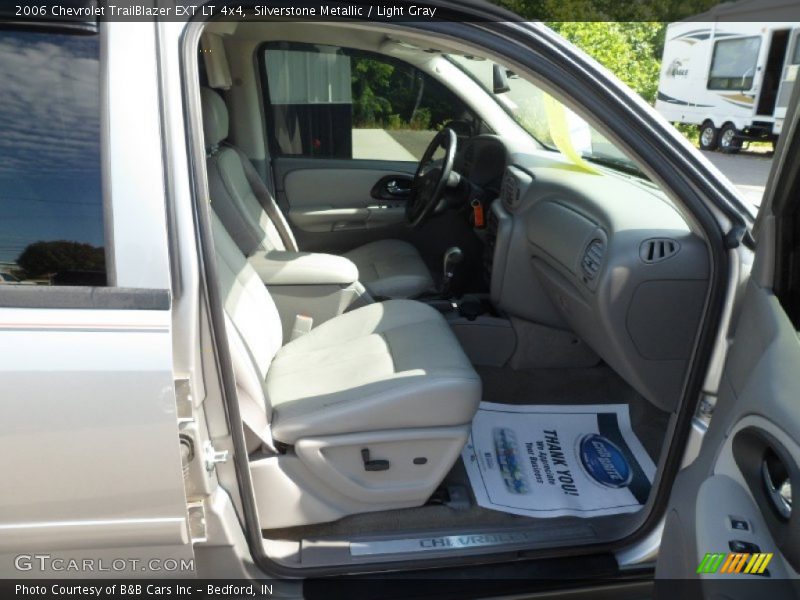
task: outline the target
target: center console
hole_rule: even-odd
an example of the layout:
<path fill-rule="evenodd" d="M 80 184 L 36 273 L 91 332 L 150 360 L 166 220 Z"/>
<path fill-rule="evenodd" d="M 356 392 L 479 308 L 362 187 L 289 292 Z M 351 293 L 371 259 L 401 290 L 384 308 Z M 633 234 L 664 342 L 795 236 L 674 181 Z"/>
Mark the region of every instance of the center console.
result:
<path fill-rule="evenodd" d="M 352 308 L 371 302 L 371 298 L 358 280 L 358 270 L 354 263 L 345 257 L 328 254 L 284 251 L 272 251 L 253 255 L 248 260 L 267 287 L 280 314 L 283 330 L 283 340 L 291 340 L 294 331 L 301 331 L 318 325 Z"/>
<path fill-rule="evenodd" d="M 427 303 L 441 312 L 447 321 L 473 365 L 480 366 L 504 366 L 513 355 L 516 345 L 516 336 L 510 320 L 496 311 L 487 294 L 467 294 L 459 298 L 431 300 Z"/>
<path fill-rule="evenodd" d="M 515 302 L 530 300 L 532 275 L 527 264 L 516 264 L 509 256 L 525 256 L 527 240 L 523 232 L 514 230 L 514 214 L 524 209 L 523 196 L 534 179 L 529 173 L 514 166 L 506 167 L 499 195 L 486 211 L 486 227 L 475 232 L 483 239 L 484 247 L 481 266 L 484 278 L 489 287 L 490 294 L 468 294 L 458 298 L 433 300 L 429 302 L 445 316 L 468 356 L 474 365 L 493 366 L 503 366 L 512 361 L 518 346 L 519 326 L 507 315 L 522 312 Z M 447 253 L 445 259 L 444 280 L 448 278 Z"/>

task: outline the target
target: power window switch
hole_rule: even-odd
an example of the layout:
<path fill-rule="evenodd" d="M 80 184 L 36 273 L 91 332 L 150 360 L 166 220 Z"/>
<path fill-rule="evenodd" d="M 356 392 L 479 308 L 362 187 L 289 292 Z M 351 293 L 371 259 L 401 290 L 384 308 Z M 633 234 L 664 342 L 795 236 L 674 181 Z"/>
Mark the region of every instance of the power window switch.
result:
<path fill-rule="evenodd" d="M 732 516 L 729 516 L 729 524 L 731 529 L 735 531 L 743 531 L 747 532 L 751 531 L 751 527 L 749 522 L 747 520 Z"/>
<path fill-rule="evenodd" d="M 757 555 L 761 554 L 761 548 L 756 544 L 739 540 L 730 540 L 729 547 L 732 553 L 751 555 L 743 573 L 750 575 L 754 575 L 762 577 L 771 577 L 771 573 L 766 567 L 771 558 L 771 555 L 758 557 Z M 736 571 L 738 573 L 742 567 L 745 567 L 743 562 Z M 762 564 L 763 568 L 759 568 Z M 753 569 L 749 571 L 746 569 Z"/>
<path fill-rule="evenodd" d="M 761 552 L 760 547 L 753 543 L 740 540 L 730 540 L 729 543 L 730 552 L 739 553 L 755 554 Z"/>

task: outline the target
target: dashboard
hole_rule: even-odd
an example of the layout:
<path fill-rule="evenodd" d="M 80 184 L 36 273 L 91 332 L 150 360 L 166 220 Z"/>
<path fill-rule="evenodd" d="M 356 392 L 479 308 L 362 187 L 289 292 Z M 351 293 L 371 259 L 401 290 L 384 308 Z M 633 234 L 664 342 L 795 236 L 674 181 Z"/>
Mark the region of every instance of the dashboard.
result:
<path fill-rule="evenodd" d="M 488 212 L 484 267 L 495 306 L 510 315 L 550 327 L 574 332 L 647 399 L 666 412 L 675 410 L 704 308 L 709 285 L 710 265 L 706 242 L 690 226 L 672 202 L 656 185 L 634 176 L 605 169 L 593 174 L 565 161 L 557 154 L 545 151 L 536 155 L 512 152 L 496 136 L 478 136 L 466 143 L 455 166 L 475 184 L 490 187 L 495 198 Z"/>
<path fill-rule="evenodd" d="M 467 140 L 464 146 L 458 154 L 454 162 L 454 170 L 466 177 L 474 184 L 483 188 L 496 186 L 502 178 L 506 167 L 510 158 L 508 149 L 499 137 L 492 135 L 479 135 Z"/>

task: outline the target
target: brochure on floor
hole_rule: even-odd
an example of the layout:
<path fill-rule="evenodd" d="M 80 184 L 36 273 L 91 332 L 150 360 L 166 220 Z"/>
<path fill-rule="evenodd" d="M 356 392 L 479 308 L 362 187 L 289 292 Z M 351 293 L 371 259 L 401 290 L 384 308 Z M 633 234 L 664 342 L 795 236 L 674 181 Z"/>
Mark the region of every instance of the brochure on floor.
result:
<path fill-rule="evenodd" d="M 515 514 L 539 517 L 579 516 L 590 517 L 637 511 L 646 501 L 653 481 L 655 466 L 632 430 L 627 404 L 558 406 L 550 405 L 512 405 L 483 402 L 473 421 L 470 438 L 463 452 L 463 459 L 476 500 L 481 507 Z"/>

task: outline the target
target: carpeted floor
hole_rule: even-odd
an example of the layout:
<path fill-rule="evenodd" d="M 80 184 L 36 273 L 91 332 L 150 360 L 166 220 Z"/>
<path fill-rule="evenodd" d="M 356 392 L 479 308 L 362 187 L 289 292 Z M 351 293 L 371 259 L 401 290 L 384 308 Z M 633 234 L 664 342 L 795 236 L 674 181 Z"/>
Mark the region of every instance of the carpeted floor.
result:
<path fill-rule="evenodd" d="M 512 404 L 612 404 L 627 403 L 630 408 L 631 422 L 635 433 L 653 460 L 657 464 L 664 436 L 668 426 L 669 414 L 658 409 L 638 394 L 611 369 L 604 365 L 590 368 L 572 369 L 544 369 L 517 371 L 507 368 L 477 367 L 483 382 L 483 401 Z M 351 516 L 332 523 L 265 531 L 265 537 L 272 539 L 296 540 L 326 537 L 349 537 L 367 534 L 417 531 L 466 527 L 484 527 L 529 524 L 543 521 L 477 507 L 474 503 L 468 510 L 455 510 L 445 505 L 428 505 L 416 508 L 385 511 Z M 462 485 L 471 493 L 467 475 L 460 458 L 445 480 L 445 485 Z M 560 519 L 546 519 L 554 526 Z"/>
<path fill-rule="evenodd" d="M 670 413 L 662 411 L 643 398 L 609 367 L 602 365 L 596 367 L 572 369 L 541 369 L 517 371 L 506 368 L 476 367 L 484 384 L 483 401 L 510 404 L 562 404 L 567 405 L 590 404 L 617 404 L 624 403 L 629 405 L 631 422 L 634 431 L 653 460 L 657 464 Z"/>

